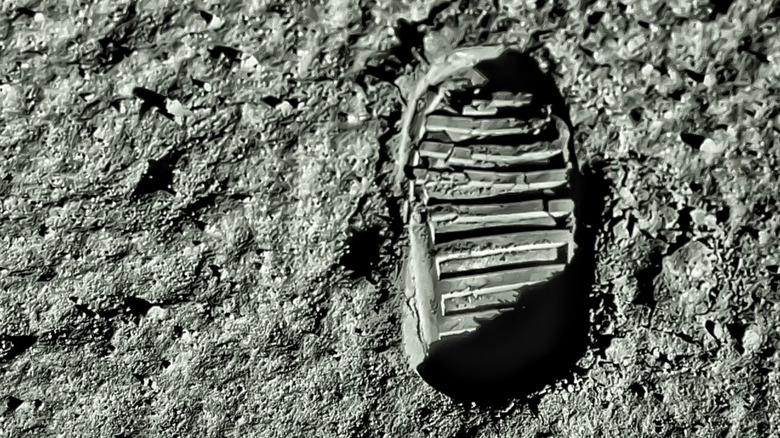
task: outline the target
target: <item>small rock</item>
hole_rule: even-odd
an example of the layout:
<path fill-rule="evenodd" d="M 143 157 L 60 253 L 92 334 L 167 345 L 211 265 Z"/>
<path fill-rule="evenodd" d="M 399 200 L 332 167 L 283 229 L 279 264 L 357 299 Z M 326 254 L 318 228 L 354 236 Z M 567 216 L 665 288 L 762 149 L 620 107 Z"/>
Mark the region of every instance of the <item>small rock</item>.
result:
<path fill-rule="evenodd" d="M 764 246 L 768 244 L 772 241 L 772 237 L 771 236 L 767 231 L 763 230 L 760 230 L 758 234 L 758 241 L 760 245 Z"/>
<path fill-rule="evenodd" d="M 697 241 L 692 241 L 680 248 L 672 254 L 664 258 L 663 263 L 663 270 L 674 279 L 686 281 L 709 278 L 713 270 L 713 263 L 710 257 L 712 251 L 704 243 Z"/>
<path fill-rule="evenodd" d="M 211 20 L 208 24 L 208 28 L 212 30 L 218 29 L 222 27 L 224 25 L 225 21 L 219 17 L 213 14 Z"/>
<path fill-rule="evenodd" d="M 751 326 L 745 330 L 742 340 L 742 344 L 744 349 L 746 353 L 752 353 L 756 352 L 760 349 L 762 345 L 764 340 L 761 332 L 759 328 L 754 326 Z"/>
<path fill-rule="evenodd" d="M 644 216 L 638 216 L 636 226 L 641 230 L 643 230 L 652 234 L 656 234 L 661 227 L 662 226 L 659 214 L 655 211 L 651 211 L 651 212 Z"/>
<path fill-rule="evenodd" d="M 298 77 L 303 78 L 307 77 L 308 72 L 314 58 L 312 50 L 306 49 L 297 49 L 298 63 Z"/>
<path fill-rule="evenodd" d="M 718 154 L 722 153 L 725 149 L 725 144 L 721 143 L 721 144 L 716 143 L 716 142 L 709 138 L 706 138 L 702 143 L 700 147 L 701 152 L 708 154 Z"/>
<path fill-rule="evenodd" d="M 429 33 L 424 37 L 424 51 L 426 58 L 431 61 L 435 61 L 444 57 L 445 54 L 451 52 L 453 48 L 453 41 L 456 37 L 457 31 L 449 26 L 445 26 L 439 32 Z"/>
<path fill-rule="evenodd" d="M 711 88 L 717 84 L 717 81 L 715 75 L 714 75 L 710 73 L 710 74 L 705 75 L 703 83 L 707 88 Z"/>
<path fill-rule="evenodd" d="M 715 215 L 711 214 L 704 210 L 700 209 L 694 209 L 690 214 L 692 220 L 697 226 L 701 226 L 710 229 L 714 229 L 718 228 L 718 223 Z"/>
<path fill-rule="evenodd" d="M 278 104 L 275 108 L 281 112 L 283 116 L 287 116 L 291 114 L 294 108 L 290 102 L 285 100 Z"/>
<path fill-rule="evenodd" d="M 626 240 L 630 238 L 630 234 L 628 228 L 626 220 L 621 220 L 613 226 L 613 232 L 616 241 L 621 241 Z"/>
<path fill-rule="evenodd" d="M 637 208 L 637 201 L 635 197 L 630 189 L 626 187 L 622 187 L 619 191 L 621 198 L 625 205 L 633 208 Z"/>
<path fill-rule="evenodd" d="M 251 55 L 246 55 L 241 57 L 241 68 L 244 70 L 254 70 L 259 64 L 259 62 L 255 56 Z"/>
<path fill-rule="evenodd" d="M 627 48 L 630 53 L 634 53 L 643 46 L 645 45 L 646 41 L 645 37 L 640 34 L 631 38 L 627 43 Z"/>
<path fill-rule="evenodd" d="M 162 320 L 166 319 L 168 314 L 168 310 L 163 308 L 155 305 L 150 307 L 146 315 L 149 319 L 156 320 Z"/>
<path fill-rule="evenodd" d="M 166 103 L 166 111 L 172 115 L 178 118 L 184 117 L 192 114 L 193 113 L 176 99 L 168 99 Z"/>

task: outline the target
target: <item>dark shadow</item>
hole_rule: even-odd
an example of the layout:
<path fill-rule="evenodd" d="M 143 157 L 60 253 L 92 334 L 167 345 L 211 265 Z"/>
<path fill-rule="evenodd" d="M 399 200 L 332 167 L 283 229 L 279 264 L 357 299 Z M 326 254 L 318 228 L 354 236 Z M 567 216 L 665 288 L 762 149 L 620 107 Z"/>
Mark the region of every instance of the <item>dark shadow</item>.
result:
<path fill-rule="evenodd" d="M 7 362 L 9 362 L 22 354 L 30 348 L 37 342 L 38 338 L 37 336 L 13 336 L 0 334 L 0 343 L 4 348 L 0 352 L 0 364 Z"/>
<path fill-rule="evenodd" d="M 578 369 L 575 364 L 584 353 L 589 343 L 591 296 L 595 270 L 594 246 L 595 230 L 599 229 L 608 187 L 600 170 L 585 166 L 580 173 L 573 146 L 574 132 L 562 97 L 550 76 L 542 73 L 531 56 L 510 51 L 496 59 L 476 66 L 490 79 L 489 85 L 497 90 L 524 91 L 532 92 L 543 103 L 551 105 L 554 113 L 568 125 L 571 133 L 568 149 L 571 154 L 574 168 L 570 178 L 575 206 L 576 230 L 574 238 L 578 249 L 565 272 L 539 286 L 524 290 L 513 308 L 500 316 L 483 324 L 478 330 L 470 334 L 447 338 L 432 345 L 428 358 L 419 365 L 417 371 L 431 386 L 458 401 L 472 401 L 487 405 L 501 404 L 510 398 L 526 398 L 550 383 L 571 377 Z"/>
<path fill-rule="evenodd" d="M 477 70 L 490 80 L 485 86 L 481 87 L 485 93 L 491 93 L 497 91 L 509 91 L 515 93 L 532 93 L 534 97 L 533 103 L 540 105 L 551 104 L 553 113 L 570 123 L 568 112 L 565 102 L 556 85 L 552 76 L 541 71 L 535 59 L 527 54 L 512 50 L 508 50 L 498 57 L 492 60 L 484 61 L 475 66 Z"/>
<path fill-rule="evenodd" d="M 339 262 L 339 264 L 348 270 L 351 279 L 366 278 L 370 283 L 374 284 L 376 280 L 375 275 L 381 260 L 382 248 L 387 236 L 383 233 L 383 227 L 379 225 L 363 228 L 352 228 L 351 233 L 346 242 L 346 249 Z"/>
<path fill-rule="evenodd" d="M 434 388 L 459 401 L 476 401 L 484 403 L 499 403 L 511 397 L 521 397 L 543 388 L 547 384 L 566 376 L 587 345 L 588 323 L 587 291 L 577 285 L 570 273 L 566 273 L 534 289 L 525 291 L 514 309 L 482 325 L 480 329 L 470 335 L 445 339 L 433 345 L 428 357 L 418 368 L 420 375 Z"/>

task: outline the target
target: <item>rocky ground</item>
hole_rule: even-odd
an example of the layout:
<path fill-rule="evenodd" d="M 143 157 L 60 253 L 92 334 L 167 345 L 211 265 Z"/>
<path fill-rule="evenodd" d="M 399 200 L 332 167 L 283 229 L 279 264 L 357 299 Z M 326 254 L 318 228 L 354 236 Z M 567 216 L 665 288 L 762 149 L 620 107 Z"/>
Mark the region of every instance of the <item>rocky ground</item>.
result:
<path fill-rule="evenodd" d="M 291 2 L 54 1 L 0 2 L 0 437 L 325 437 L 777 436 L 780 419 L 780 271 L 780 165 L 780 69 L 779 6 L 770 1 L 522 1 L 459 0 L 439 7 L 422 0 Z M 596 276 L 591 295 L 591 346 L 567 378 L 551 383 L 541 392 L 497 406 L 458 404 L 428 388 L 407 366 L 400 340 L 399 291 L 394 287 L 405 247 L 397 200 L 388 194 L 388 180 L 404 95 L 420 63 L 455 45 L 507 41 L 537 50 L 568 102 L 578 150 L 606 200 L 596 213 Z"/>

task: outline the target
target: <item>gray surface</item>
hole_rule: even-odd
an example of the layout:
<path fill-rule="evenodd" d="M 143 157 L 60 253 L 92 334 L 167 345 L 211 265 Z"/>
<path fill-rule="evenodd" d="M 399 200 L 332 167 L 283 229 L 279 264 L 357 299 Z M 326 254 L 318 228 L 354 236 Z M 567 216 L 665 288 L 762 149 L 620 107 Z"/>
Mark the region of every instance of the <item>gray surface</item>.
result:
<path fill-rule="evenodd" d="M 357 2 L 333 1 L 309 9 L 288 1 L 273 13 L 258 2 L 204 8 L 214 14 L 210 26 L 197 10 L 171 2 L 142 2 L 131 15 L 121 2 L 101 1 L 88 6 L 46 0 L 29 7 L 42 16 L 5 15 L 1 22 L 0 159 L 0 398 L 0 436 L 151 436 L 434 436 L 438 437 L 549 436 L 763 436 L 779 424 L 777 363 L 778 168 L 778 18 L 766 19 L 771 3 L 739 1 L 710 21 L 705 4 L 645 1 L 622 10 L 613 2 L 570 3 L 559 13 L 533 2 L 502 2 L 495 40 L 525 40 L 532 30 L 543 29 L 576 130 L 577 145 L 593 163 L 606 158 L 610 207 L 599 235 L 593 336 L 606 350 L 592 350 L 580 362 L 584 375 L 552 385 L 537 401 L 537 416 L 519 402 L 504 412 L 455 405 L 422 384 L 407 367 L 399 340 L 399 298 L 392 286 L 400 249 L 381 235 L 389 214 L 378 186 L 381 154 L 378 139 L 387 128 L 385 119 L 402 106 L 396 88 L 383 82 L 369 87 L 365 97 L 351 79 L 373 50 L 391 45 L 390 27 L 399 18 L 423 19 L 426 2 L 364 3 L 365 23 Z M 447 46 L 460 37 L 474 38 L 476 20 L 493 2 L 463 3 L 461 11 L 440 13 L 439 20 L 449 24 L 425 37 L 428 49 Z M 131 93 L 140 86 L 177 100 L 140 116 L 143 101 Z M 359 272 L 372 267 L 371 281 L 337 269 L 352 229 L 359 230 L 349 266 Z M 209 57 L 216 43 L 241 50 L 235 62 Z M 750 52 L 737 49 L 751 35 Z M 145 195 L 146 187 L 171 187 Z M 104 36 L 117 42 L 101 49 Z"/>

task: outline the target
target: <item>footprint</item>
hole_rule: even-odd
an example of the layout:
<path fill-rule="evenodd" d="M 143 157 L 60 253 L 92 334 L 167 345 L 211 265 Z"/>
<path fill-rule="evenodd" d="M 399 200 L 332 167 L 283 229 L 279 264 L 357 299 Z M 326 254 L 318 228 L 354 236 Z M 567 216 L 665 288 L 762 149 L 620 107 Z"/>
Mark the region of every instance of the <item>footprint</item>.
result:
<path fill-rule="evenodd" d="M 582 257 L 576 219 L 583 207 L 583 180 L 571 143 L 571 128 L 565 106 L 551 78 L 541 71 L 531 56 L 504 46 L 482 46 L 458 49 L 438 63 L 432 65 L 411 93 L 404 118 L 396 181 L 409 196 L 404 214 L 409 233 L 409 250 L 403 275 L 404 307 L 403 333 L 405 349 L 413 369 L 433 387 L 456 399 L 489 401 L 528 394 L 546 385 L 571 367 L 584 350 L 588 333 L 587 281 L 578 262 Z"/>

